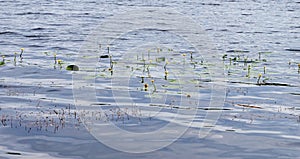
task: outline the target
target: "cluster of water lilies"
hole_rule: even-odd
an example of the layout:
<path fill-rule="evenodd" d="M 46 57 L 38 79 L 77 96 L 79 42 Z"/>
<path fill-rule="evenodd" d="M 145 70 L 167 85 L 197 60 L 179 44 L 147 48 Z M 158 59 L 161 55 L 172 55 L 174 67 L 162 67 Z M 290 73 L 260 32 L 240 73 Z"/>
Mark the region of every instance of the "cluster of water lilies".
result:
<path fill-rule="evenodd" d="M 16 66 L 18 62 L 21 63 L 23 63 L 24 56 L 23 55 L 25 51 L 25 49 L 23 48 L 21 48 L 19 54 L 18 52 L 14 52 L 12 60 L 7 58 L 12 56 L 5 54 L 7 55 L 2 55 L 2 60 L 0 62 L 0 66 L 3 66 L 9 63 L 13 63 L 14 66 Z M 54 63 L 54 68 L 56 69 L 57 65 L 59 69 L 62 69 L 63 67 L 64 61 L 60 59 L 57 59 L 57 54 L 55 53 L 53 53 Z M 79 69 L 79 67 L 75 65 L 67 65 L 66 68 L 66 70 L 73 71 L 78 71 Z M 48 53 L 46 52 L 44 53 L 48 55 Z M 1 56 L 1 52 L 0 54 Z"/>
<path fill-rule="evenodd" d="M 249 52 L 250 51 L 234 50 L 230 50 L 226 52 L 228 53 L 222 56 L 228 75 L 229 76 L 233 75 L 233 73 L 237 73 L 235 75 L 245 74 L 244 77 L 250 78 L 248 79 L 255 78 L 256 80 L 256 84 L 259 85 L 264 85 L 273 84 L 266 81 L 270 79 L 271 78 L 267 77 L 268 74 L 267 69 L 267 65 L 270 65 L 271 61 L 269 63 L 266 58 L 268 54 L 271 54 L 271 52 L 258 52 L 258 56 L 250 58 L 247 56 Z M 299 66 L 298 67 L 298 72 L 300 75 L 300 63 L 295 63 L 289 62 L 288 65 L 293 66 L 294 64 Z M 240 68 L 247 71 L 245 72 L 247 73 L 242 73 L 240 72 Z M 235 71 L 239 71 L 240 73 L 235 72 Z"/>
<path fill-rule="evenodd" d="M 10 62 L 10 60 L 6 60 L 6 56 L 4 55 L 2 55 L 2 61 L 0 62 L 0 66 L 2 66 L 6 64 L 6 62 Z M 20 55 L 19 54 L 20 60 L 18 61 L 22 62 L 24 50 L 24 48 L 19 49 L 21 50 Z M 15 52 L 14 53 L 14 57 L 13 62 L 15 66 L 17 62 L 17 54 L 19 53 Z"/>
<path fill-rule="evenodd" d="M 54 133 L 70 124 L 79 127 L 82 121 L 85 121 L 85 117 L 91 117 L 95 120 L 108 121 L 124 122 L 133 116 L 140 120 L 140 115 L 139 110 L 129 110 L 128 108 L 122 109 L 115 107 L 110 108 L 104 111 L 77 111 L 69 107 L 64 108 L 36 111 L 40 114 L 33 114 L 36 112 L 24 113 L 17 110 L 15 114 L 7 115 L 5 111 L 0 109 L 1 124 L 2 126 L 15 128 L 22 127 L 25 131 L 29 132 L 34 129 L 38 131 L 53 131 Z M 136 78 L 143 91 L 147 91 L 151 90 L 153 93 L 161 91 L 161 88 L 170 86 L 172 82 L 176 81 L 174 78 L 172 70 L 174 65 L 181 67 L 189 67 L 194 69 L 204 63 L 194 55 L 192 51 L 180 52 L 174 53 L 175 51 L 169 48 L 165 49 L 159 48 L 155 48 L 155 55 L 152 57 L 154 50 L 148 49 L 145 55 L 148 55 L 148 60 L 143 53 L 141 57 L 138 53 L 135 63 L 134 61 L 135 66 L 128 66 L 132 71 L 141 74 Z M 242 67 L 243 69 L 243 76 L 247 79 L 256 79 L 255 85 L 265 85 L 268 78 L 266 75 L 268 75 L 267 68 L 267 60 L 261 57 L 270 52 L 259 52 L 257 58 L 249 58 L 243 55 L 243 51 L 228 51 L 228 53 L 223 55 L 222 58 L 226 67 L 228 75 L 231 76 L 234 69 Z M 15 52 L 12 57 L 14 59 L 9 59 L 4 55 L 2 55 L 2 60 L 0 60 L 0 66 L 4 66 L 8 63 L 12 63 L 16 66 L 17 64 L 25 61 L 24 54 L 26 55 L 24 48 L 20 48 L 20 53 Z M 107 50 L 107 54 L 99 56 L 100 62 L 104 59 L 107 59 L 108 66 L 105 67 L 105 72 L 112 76 L 118 60 L 113 58 L 108 45 Z M 57 68 L 61 69 L 65 66 L 65 62 L 58 58 L 57 54 L 53 52 L 53 61 L 51 61 L 55 69 Z M 79 67 L 76 65 L 67 65 L 65 70 L 78 71 Z M 174 57 L 170 58 L 166 57 L 163 53 L 164 52 L 173 52 Z M 173 91 L 179 90 L 179 86 L 169 88 Z M 298 65 L 298 73 L 300 73 L 300 62 Z M 161 81 L 166 81 L 167 84 L 161 84 Z M 35 115 L 35 118 L 31 118 L 30 114 Z M 155 71 L 159 71 L 159 73 L 155 75 Z M 294 63 L 289 63 L 289 65 L 294 65 Z M 190 98 L 190 94 L 185 95 Z M 261 64 L 258 66 L 254 64 Z"/>
<path fill-rule="evenodd" d="M 136 75 L 136 81 L 139 81 L 142 90 L 146 91 L 150 90 L 154 93 L 158 91 L 161 86 L 161 82 L 172 82 L 176 81 L 174 74 L 173 69 L 177 70 L 178 73 L 183 67 L 190 67 L 193 72 L 197 67 L 201 65 L 193 55 L 194 51 L 177 51 L 177 52 L 170 48 L 163 48 L 155 47 L 150 49 L 148 47 L 145 52 L 141 51 L 134 53 L 129 53 L 132 57 L 123 61 L 125 61 L 125 67 L 132 72 L 131 73 Z M 99 60 L 100 62 L 99 73 L 98 77 L 108 78 L 110 76 L 114 76 L 115 71 L 120 68 L 118 63 L 122 63 L 119 57 L 114 57 L 111 50 L 108 45 L 106 49 L 105 47 L 106 52 L 100 56 Z M 189 53 L 189 57 L 185 56 Z M 201 74 L 200 72 L 197 73 Z M 189 59 L 189 61 L 186 60 Z"/>

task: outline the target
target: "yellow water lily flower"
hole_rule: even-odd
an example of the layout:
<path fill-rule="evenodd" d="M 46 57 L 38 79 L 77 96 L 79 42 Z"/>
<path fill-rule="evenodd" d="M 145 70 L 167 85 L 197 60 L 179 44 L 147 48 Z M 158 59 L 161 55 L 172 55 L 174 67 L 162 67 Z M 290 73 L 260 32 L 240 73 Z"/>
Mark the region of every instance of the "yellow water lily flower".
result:
<path fill-rule="evenodd" d="M 258 76 L 260 79 L 262 76 L 261 72 Z"/>
<path fill-rule="evenodd" d="M 146 82 L 144 85 L 145 89 L 149 88 L 148 87 L 148 84 Z"/>
<path fill-rule="evenodd" d="M 62 64 L 62 60 L 58 59 L 57 62 L 58 64 Z"/>

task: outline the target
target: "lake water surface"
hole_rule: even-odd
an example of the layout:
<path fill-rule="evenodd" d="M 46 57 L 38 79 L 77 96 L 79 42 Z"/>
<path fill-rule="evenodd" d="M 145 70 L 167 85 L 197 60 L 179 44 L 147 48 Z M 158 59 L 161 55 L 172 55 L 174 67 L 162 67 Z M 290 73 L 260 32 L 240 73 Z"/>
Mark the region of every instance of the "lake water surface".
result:
<path fill-rule="evenodd" d="M 0 66 L 0 158 L 170 158 L 300 158 L 300 64 L 300 48 L 299 44 L 300 32 L 300 2 L 296 0 L 268 1 L 237 1 L 233 0 L 221 1 L 154 1 L 116 1 L 72 0 L 68 1 L 48 0 L 26 2 L 13 0 L 9 1 L 1 1 L 0 20 L 0 63 L 4 57 L 5 64 Z M 199 54 L 180 37 L 168 34 L 169 30 L 147 30 L 133 31 L 119 38 L 111 48 L 116 68 L 121 61 L 121 55 L 143 41 L 154 41 L 170 45 L 174 51 L 170 63 L 166 66 L 169 70 L 187 67 L 200 77 L 195 85 L 199 88 L 200 104 L 194 104 L 195 107 L 185 107 L 175 102 L 183 96 L 194 100 L 194 96 L 177 91 L 181 85 L 175 82 L 176 77 L 158 69 L 166 65 L 166 60 L 158 56 L 149 64 L 152 77 L 143 79 L 149 86 L 149 90 L 141 83 L 142 77 L 147 75 L 147 68 L 143 62 L 147 55 L 147 49 L 144 55 L 128 57 L 128 59 L 134 59 L 127 68 L 133 70 L 128 85 L 118 85 L 115 89 L 127 89 L 135 102 L 142 106 L 142 110 L 124 102 L 124 110 L 114 109 L 115 101 L 119 96 L 112 97 L 113 84 L 124 83 L 120 80 L 111 82 L 111 74 L 109 68 L 112 63 L 107 57 L 100 58 L 95 77 L 97 101 L 94 105 L 103 107 L 104 112 L 93 112 L 92 117 L 104 123 L 111 121 L 123 130 L 140 132 L 154 131 L 173 121 L 173 115 L 179 110 L 197 109 L 193 122 L 185 133 L 172 144 L 156 151 L 145 153 L 127 153 L 110 148 L 92 136 L 82 122 L 89 116 L 78 113 L 74 104 L 72 76 L 75 72 L 65 70 L 66 66 L 74 63 L 84 48 L 88 36 L 109 18 L 130 10 L 145 8 L 146 16 L 149 8 L 156 9 L 175 10 L 192 19 L 200 26 L 210 40 L 216 54 L 215 58 L 220 60 L 225 74 L 226 87 L 224 106 L 209 108 L 212 80 L 206 71 L 214 64 L 203 62 Z M 215 124 L 207 127 L 212 129 L 206 138 L 199 138 L 198 133 L 203 127 L 202 123 L 206 113 L 215 113 L 220 115 Z M 155 97 L 165 95 L 165 103 L 151 103 L 149 96 Z M 182 125 L 191 117 L 182 117 L 177 122 Z M 160 110 L 162 115 L 153 116 L 153 110 Z M 109 36 L 113 34 L 103 28 L 104 35 Z M 121 19 L 124 25 L 133 21 Z M 21 48 L 25 48 L 21 59 L 19 57 Z M 162 52 L 166 50 L 172 52 L 171 48 L 162 48 Z M 196 52 L 191 60 L 189 52 Z M 170 16 L 173 22 L 180 18 Z M 54 62 L 54 58 L 61 60 L 60 64 Z M 106 53 L 107 49 L 103 44 L 102 51 Z M 117 25 L 110 25 L 114 28 L 121 28 Z M 151 83 L 151 79 L 155 80 L 155 86 Z M 196 69 L 189 64 L 197 65 Z M 155 20 L 159 17 L 149 17 Z M 151 52 L 158 52 L 155 48 Z M 13 60 L 16 52 L 16 61 Z M 160 36 L 169 37 L 165 39 Z"/>

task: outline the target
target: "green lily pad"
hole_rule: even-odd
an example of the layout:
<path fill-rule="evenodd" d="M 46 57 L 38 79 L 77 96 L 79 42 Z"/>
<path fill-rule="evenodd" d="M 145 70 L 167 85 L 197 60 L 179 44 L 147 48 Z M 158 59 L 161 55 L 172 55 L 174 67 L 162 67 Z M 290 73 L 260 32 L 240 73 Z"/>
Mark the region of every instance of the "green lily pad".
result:
<path fill-rule="evenodd" d="M 68 65 L 66 68 L 66 70 L 71 71 L 79 71 L 79 67 L 76 65 Z"/>

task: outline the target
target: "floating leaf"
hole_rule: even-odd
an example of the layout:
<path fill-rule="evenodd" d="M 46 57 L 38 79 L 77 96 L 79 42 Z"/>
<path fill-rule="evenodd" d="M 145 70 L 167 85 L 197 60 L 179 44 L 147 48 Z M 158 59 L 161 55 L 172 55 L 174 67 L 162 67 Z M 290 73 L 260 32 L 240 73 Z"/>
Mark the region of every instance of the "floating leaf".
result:
<path fill-rule="evenodd" d="M 0 66 L 4 65 L 5 63 L 6 62 L 2 61 L 0 62 Z"/>
<path fill-rule="evenodd" d="M 79 67 L 76 65 L 68 65 L 66 68 L 66 70 L 73 71 L 79 71 Z"/>
<path fill-rule="evenodd" d="M 157 59 L 156 57 L 156 62 L 160 62 L 158 63 L 163 62 L 167 59 L 164 57 L 158 57 Z"/>

